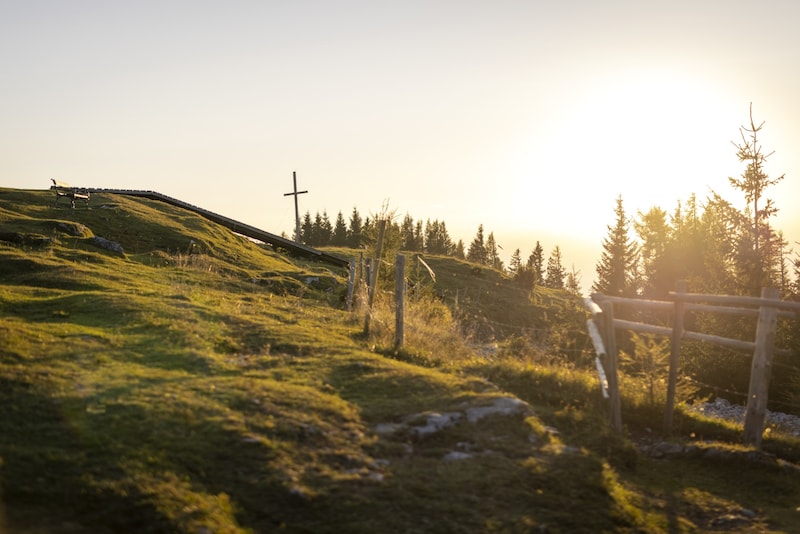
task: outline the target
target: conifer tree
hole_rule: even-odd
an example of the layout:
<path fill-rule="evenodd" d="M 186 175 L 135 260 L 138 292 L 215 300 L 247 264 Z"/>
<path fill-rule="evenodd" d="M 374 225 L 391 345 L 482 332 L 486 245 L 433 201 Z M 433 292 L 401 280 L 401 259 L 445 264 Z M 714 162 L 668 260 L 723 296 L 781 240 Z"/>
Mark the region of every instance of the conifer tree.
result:
<path fill-rule="evenodd" d="M 629 222 L 624 210 L 622 197 L 620 194 L 616 201 L 615 213 L 616 219 L 614 226 L 608 226 L 608 235 L 603 241 L 603 249 L 600 260 L 596 266 L 597 278 L 592 287 L 594 291 L 609 295 L 621 295 L 630 296 L 635 294 L 635 288 L 633 284 L 637 259 L 637 246 L 629 237 Z"/>
<path fill-rule="evenodd" d="M 562 261 L 561 252 L 559 246 L 555 246 L 548 260 L 544 285 L 549 288 L 556 289 L 563 289 L 565 286 L 565 282 L 566 272 L 563 266 Z"/>
<path fill-rule="evenodd" d="M 351 214 L 349 222 L 348 239 L 348 246 L 355 248 L 360 248 L 363 240 L 363 221 L 356 207 L 354 207 Z"/>
<path fill-rule="evenodd" d="M 494 237 L 493 232 L 490 232 L 487 238 L 485 247 L 486 257 L 486 264 L 495 269 L 502 271 L 503 269 L 503 263 L 499 257 L 498 246 Z"/>
<path fill-rule="evenodd" d="M 638 218 L 632 222 L 641 244 L 640 248 L 642 291 L 644 295 L 654 297 L 663 297 L 668 292 L 674 289 L 675 280 L 670 275 L 667 262 L 667 254 L 670 244 L 670 232 L 666 211 L 658 207 L 653 207 L 647 213 L 638 212 Z"/>
<path fill-rule="evenodd" d="M 566 284 L 565 289 L 570 293 L 576 296 L 581 296 L 581 278 L 580 271 L 575 268 L 573 263 L 571 270 L 567 273 Z"/>
<path fill-rule="evenodd" d="M 754 258 L 751 287 L 752 292 L 757 295 L 762 287 L 770 283 L 769 275 L 771 268 L 769 263 L 770 257 L 770 239 L 769 218 L 775 215 L 778 210 L 774 205 L 771 200 L 767 199 L 762 203 L 764 193 L 767 188 L 783 180 L 784 175 L 774 179 L 770 178 L 765 171 L 764 167 L 767 160 L 772 153 L 764 154 L 759 143 L 758 135 L 763 126 L 764 122 L 757 126 L 753 123 L 752 102 L 750 108 L 750 127 L 740 126 L 741 144 L 734 143 L 739 161 L 746 164 L 745 170 L 739 178 L 729 178 L 731 185 L 743 192 L 747 203 L 752 206 L 752 223 L 753 229 L 752 238 Z"/>
<path fill-rule="evenodd" d="M 307 244 L 312 246 L 313 230 L 313 224 L 310 213 L 308 210 L 303 217 L 303 221 L 300 228 L 301 234 L 299 237 L 298 242 Z"/>
<path fill-rule="evenodd" d="M 522 266 L 521 256 L 521 252 L 518 247 L 513 253 L 509 261 L 508 271 L 511 276 L 515 276 L 519 273 Z"/>
<path fill-rule="evenodd" d="M 484 231 L 483 225 L 480 224 L 476 235 L 469 247 L 466 258 L 469 261 L 481 265 L 485 265 L 487 262 L 487 254 L 485 246 Z"/>
<path fill-rule="evenodd" d="M 459 239 L 454 249 L 453 255 L 455 258 L 464 260 L 466 258 L 464 245 L 463 240 Z"/>
<path fill-rule="evenodd" d="M 533 285 L 540 285 L 544 283 L 544 250 L 540 242 L 538 240 L 533 250 L 527 261 L 526 266 L 530 269 L 533 274 Z"/>
<path fill-rule="evenodd" d="M 425 244 L 424 249 L 427 253 L 432 254 L 448 255 L 452 253 L 453 244 L 448 234 L 445 223 L 437 220 L 432 221 L 428 220 L 425 227 Z"/>
<path fill-rule="evenodd" d="M 412 217 L 408 214 L 406 214 L 403 219 L 400 230 L 401 236 L 401 242 L 400 249 L 408 251 L 417 251 L 415 235 L 415 225 Z"/>
<path fill-rule="evenodd" d="M 331 243 L 336 246 L 347 246 L 347 240 L 348 236 L 347 225 L 343 215 L 340 210 L 337 215 L 336 220 L 334 227 L 332 240 Z"/>

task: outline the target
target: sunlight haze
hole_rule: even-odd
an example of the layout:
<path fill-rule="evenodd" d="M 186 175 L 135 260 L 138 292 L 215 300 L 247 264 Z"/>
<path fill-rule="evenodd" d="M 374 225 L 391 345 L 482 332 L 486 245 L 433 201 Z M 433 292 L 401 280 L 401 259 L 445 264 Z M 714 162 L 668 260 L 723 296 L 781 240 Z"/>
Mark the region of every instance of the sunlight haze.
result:
<path fill-rule="evenodd" d="M 340 210 L 347 219 L 355 206 L 364 217 L 386 205 L 400 216 L 444 221 L 452 238 L 468 246 L 480 224 L 495 236 L 505 262 L 517 247 L 525 259 L 539 240 L 548 254 L 558 244 L 566 269 L 579 269 L 584 290 L 590 286 L 618 194 L 629 216 L 657 205 L 669 212 L 694 192 L 701 201 L 713 190 L 740 208 L 744 197 L 727 183 L 743 171 L 732 142 L 740 142 L 739 127 L 748 123 L 751 102 L 756 123 L 765 122 L 761 142 L 770 156 L 766 172 L 786 179 L 765 193 L 781 209 L 773 224 L 797 250 L 800 239 L 800 157 L 800 38 L 795 26 L 800 19 L 800 4 L 793 1 L 552 2 L 522 1 L 287 2 L 255 1 L 49 1 L 3 2 L 0 19 L 0 186 L 46 190 L 52 177 L 78 186 L 154 190 L 275 233 L 293 233 L 292 173 L 297 171 L 301 213 L 327 212 L 332 222 Z"/>

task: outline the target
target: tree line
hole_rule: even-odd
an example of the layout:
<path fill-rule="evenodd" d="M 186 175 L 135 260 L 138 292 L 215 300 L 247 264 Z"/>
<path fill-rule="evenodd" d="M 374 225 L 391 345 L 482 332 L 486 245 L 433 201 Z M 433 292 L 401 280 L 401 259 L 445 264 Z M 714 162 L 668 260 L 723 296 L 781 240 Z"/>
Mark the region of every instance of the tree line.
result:
<path fill-rule="evenodd" d="M 784 175 L 772 179 L 766 172 L 765 164 L 771 153 L 765 153 L 758 138 L 764 123 L 755 124 L 751 107 L 749 124 L 740 128 L 741 141 L 734 143 L 737 157 L 744 167 L 740 176 L 729 178 L 730 184 L 744 196 L 745 208 L 740 210 L 713 190 L 702 202 L 694 195 L 679 203 L 669 212 L 657 206 L 630 216 L 625 212 L 622 194 L 617 198 L 614 210 L 615 219 L 602 243 L 602 253 L 596 265 L 596 278 L 591 290 L 607 295 L 638 296 L 661 300 L 675 290 L 677 281 L 685 281 L 690 293 L 759 296 L 763 287 L 777 287 L 783 300 L 800 300 L 800 255 L 792 251 L 782 232 L 773 226 L 773 218 L 779 212 L 776 203 L 767 196 L 769 188 L 784 179 Z M 747 391 L 752 356 L 703 343 L 688 343 L 681 356 L 684 374 L 704 387 L 707 394 L 742 395 Z M 769 396 L 771 400 L 788 403 L 796 410 L 800 410 L 800 361 L 800 330 L 796 320 L 780 322 L 776 346 L 790 349 L 790 355 L 776 356 Z M 754 339 L 756 323 L 736 317 L 694 313 L 686 329 L 738 339 Z"/>
<path fill-rule="evenodd" d="M 486 234 L 483 224 L 479 224 L 476 234 L 466 249 L 463 240 L 454 241 L 450 236 L 445 222 L 437 219 L 415 220 L 410 214 L 406 214 L 399 223 L 393 215 L 388 218 L 385 240 L 389 243 L 388 247 L 407 252 L 449 256 L 505 272 L 522 287 L 532 288 L 538 286 L 567 290 L 577 295 L 580 291 L 580 273 L 574 270 L 568 272 L 563 263 L 563 257 L 559 246 L 555 246 L 547 258 L 539 241 L 535 245 L 527 260 L 523 262 L 520 248 L 515 250 L 507 267 L 500 257 L 498 244 L 493 232 Z M 364 217 L 354 207 L 347 221 L 340 210 L 333 224 L 326 210 L 313 216 L 308 211 L 304 214 L 300 227 L 300 242 L 313 247 L 333 246 L 355 248 L 372 244 L 375 238 L 376 222 L 380 217 Z"/>
<path fill-rule="evenodd" d="M 764 123 L 755 126 L 751 109 L 749 126 L 741 126 L 742 142 L 734 143 L 739 161 L 745 164 L 742 175 L 728 179 L 732 186 L 743 193 L 746 206 L 742 211 L 713 191 L 701 202 L 693 194 L 669 213 L 657 205 L 632 217 L 624 211 L 622 194 L 617 198 L 614 211 L 615 221 L 608 229 L 601 256 L 596 266 L 596 280 L 592 287 L 594 291 L 609 295 L 640 296 L 659 298 L 674 289 L 677 280 L 686 280 L 692 292 L 759 296 L 762 287 L 779 287 L 783 298 L 797 297 L 800 289 L 800 256 L 794 255 L 782 232 L 770 223 L 779 210 L 774 201 L 766 197 L 767 189 L 784 179 L 784 175 L 773 179 L 765 172 L 765 164 L 770 154 L 765 154 L 758 138 Z"/>

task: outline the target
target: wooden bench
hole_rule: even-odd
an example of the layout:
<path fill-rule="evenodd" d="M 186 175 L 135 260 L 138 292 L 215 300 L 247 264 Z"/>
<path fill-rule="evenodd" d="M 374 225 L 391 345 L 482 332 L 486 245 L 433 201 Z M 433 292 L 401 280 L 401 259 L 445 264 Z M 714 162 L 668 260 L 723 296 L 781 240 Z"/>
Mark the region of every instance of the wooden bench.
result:
<path fill-rule="evenodd" d="M 53 205 L 54 208 L 62 197 L 70 199 L 71 206 L 74 210 L 76 200 L 83 200 L 87 206 L 91 193 L 84 189 L 73 187 L 66 183 L 52 179 L 53 184 L 50 189 L 56 191 L 56 199 Z"/>

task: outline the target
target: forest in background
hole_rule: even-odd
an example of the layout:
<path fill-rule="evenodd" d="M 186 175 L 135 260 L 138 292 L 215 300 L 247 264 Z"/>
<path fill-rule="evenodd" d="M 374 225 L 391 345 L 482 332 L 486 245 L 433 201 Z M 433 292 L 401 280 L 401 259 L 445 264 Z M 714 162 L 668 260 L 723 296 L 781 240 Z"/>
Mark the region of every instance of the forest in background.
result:
<path fill-rule="evenodd" d="M 693 194 L 669 211 L 657 206 L 631 216 L 625 210 L 622 194 L 615 200 L 613 224 L 608 225 L 590 292 L 610 295 L 664 299 L 680 280 L 691 293 L 759 296 L 762 287 L 777 287 L 783 300 L 800 300 L 800 256 L 771 221 L 780 209 L 768 195 L 769 188 L 784 179 L 783 175 L 773 179 L 763 170 L 771 153 L 766 153 L 757 138 L 764 124 L 755 124 L 751 112 L 749 125 L 740 127 L 741 141 L 735 144 L 736 155 L 745 168 L 739 177 L 729 179 L 732 186 L 743 194 L 746 208 L 740 209 L 713 191 L 702 200 Z M 416 220 L 408 213 L 400 220 L 385 208 L 381 214 L 364 218 L 354 207 L 348 222 L 340 211 L 332 225 L 326 211 L 313 217 L 307 211 L 300 226 L 300 240 L 314 247 L 339 246 L 358 248 L 370 246 L 375 240 L 376 220 L 387 219 L 386 250 L 455 257 L 503 272 L 525 290 L 543 286 L 580 296 L 580 273 L 567 271 L 558 245 L 547 256 L 538 240 L 526 260 L 517 248 L 506 267 L 500 259 L 493 231 L 486 234 L 482 223 L 468 246 L 452 239 L 443 220 Z M 699 391 L 742 401 L 748 386 L 751 359 L 725 348 L 687 342 L 683 373 Z M 800 384 L 797 361 L 800 354 L 800 333 L 793 323 L 781 322 L 776 345 L 788 349 L 790 353 L 777 356 L 773 366 L 786 372 L 773 372 L 771 399 L 799 411 L 800 395 L 792 393 Z M 734 318 L 721 318 L 698 314 L 687 328 L 725 337 L 753 339 L 755 326 Z M 630 338 L 621 346 L 646 373 L 666 364 L 667 350 L 653 339 Z"/>

